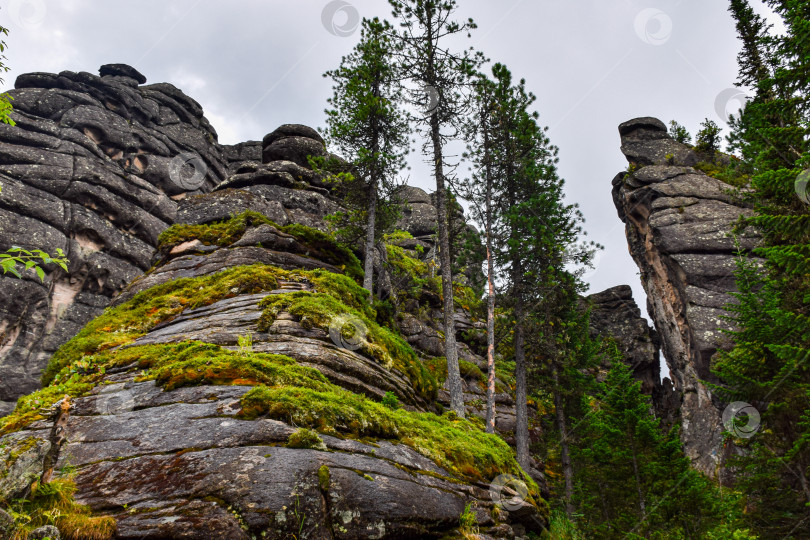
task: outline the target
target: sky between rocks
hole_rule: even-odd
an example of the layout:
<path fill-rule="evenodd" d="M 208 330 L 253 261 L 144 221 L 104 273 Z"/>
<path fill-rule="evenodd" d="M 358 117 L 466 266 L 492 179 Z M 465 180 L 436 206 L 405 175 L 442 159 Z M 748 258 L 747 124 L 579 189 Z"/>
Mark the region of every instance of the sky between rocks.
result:
<path fill-rule="evenodd" d="M 560 147 L 560 174 L 566 181 L 567 201 L 579 203 L 586 219 L 588 238 L 606 246 L 585 278 L 594 293 L 619 284 L 630 284 L 645 316 L 645 296 L 611 197 L 611 179 L 628 165 L 619 149 L 618 124 L 634 117 L 653 116 L 667 122 L 675 118 L 694 134 L 706 116 L 724 126 L 725 111 L 737 111 L 741 102 L 731 89 L 736 78 L 738 43 L 725 0 L 462 0 L 458 16 L 474 18 L 479 28 L 458 46 L 474 46 L 494 61 L 505 63 L 538 98 L 536 107 L 553 143 Z M 0 24 L 9 28 L 5 89 L 12 88 L 17 75 L 30 72 L 88 71 L 95 74 L 102 63 L 128 63 L 144 74 L 150 83 L 170 81 L 199 102 L 224 144 L 259 139 L 282 123 L 300 123 L 316 127 L 324 126 L 326 100 L 331 94 L 331 83 L 321 75 L 337 66 L 359 38 L 358 18 L 391 15 L 385 0 L 137 0 L 0 0 Z M 413 154 L 409 183 L 431 191 L 433 183 L 422 158 Z M 759 0 L 753 0 L 757 10 L 768 13 Z"/>

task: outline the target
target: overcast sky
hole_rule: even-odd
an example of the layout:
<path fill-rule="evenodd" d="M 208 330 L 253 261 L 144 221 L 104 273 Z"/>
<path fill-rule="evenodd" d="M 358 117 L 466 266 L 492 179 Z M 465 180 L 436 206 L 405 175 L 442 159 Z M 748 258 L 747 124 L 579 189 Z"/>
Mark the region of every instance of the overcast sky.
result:
<path fill-rule="evenodd" d="M 554 144 L 560 147 L 560 172 L 567 182 L 567 200 L 581 204 L 590 238 L 606 246 L 587 278 L 593 293 L 618 284 L 630 284 L 643 313 L 645 301 L 637 269 L 628 254 L 623 228 L 611 199 L 611 178 L 628 165 L 619 149 L 618 124 L 634 117 L 655 116 L 666 122 L 676 119 L 694 133 L 705 116 L 723 125 L 723 108 L 733 111 L 740 106 L 736 98 L 727 99 L 735 81 L 738 45 L 726 0 L 462 0 L 459 17 L 473 17 L 478 25 L 470 43 L 494 61 L 505 63 L 538 97 L 536 106 Z M 316 127 L 324 126 L 323 110 L 332 85 L 321 74 L 335 67 L 360 36 L 355 24 L 359 17 L 390 16 L 385 0 L 137 0 L 0 0 L 0 23 L 9 29 L 5 88 L 11 88 L 18 74 L 36 71 L 57 72 L 64 70 L 95 72 L 104 63 L 128 63 L 143 73 L 150 83 L 169 81 L 200 102 L 224 144 L 259 139 L 282 123 L 301 123 Z M 416 157 L 409 183 L 431 190 L 432 180 Z"/>

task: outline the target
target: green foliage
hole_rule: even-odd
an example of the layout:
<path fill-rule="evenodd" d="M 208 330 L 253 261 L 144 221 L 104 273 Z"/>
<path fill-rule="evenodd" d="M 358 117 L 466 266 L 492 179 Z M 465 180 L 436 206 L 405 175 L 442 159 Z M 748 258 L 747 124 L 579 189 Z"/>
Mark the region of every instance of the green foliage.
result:
<path fill-rule="evenodd" d="M 738 302 L 727 307 L 738 329 L 730 334 L 735 348 L 723 353 L 712 369 L 723 383 L 714 389 L 723 399 L 753 403 L 761 415 L 761 427 L 753 437 L 739 441 L 729 434 L 730 441 L 742 448 L 729 463 L 738 471 L 738 486 L 745 492 L 748 524 L 754 532 L 768 538 L 802 538 L 810 535 L 810 498 L 807 487 L 810 456 L 810 372 L 807 361 L 810 356 L 810 241 L 810 208 L 797 192 L 796 182 L 800 173 L 810 165 L 810 123 L 810 3 L 793 0 L 768 2 L 785 29 L 777 34 L 771 31 L 769 22 L 745 0 L 732 0 L 730 8 L 741 42 L 739 82 L 756 91 L 738 119 L 733 119 L 729 145 L 739 153 L 753 189 L 748 198 L 758 213 L 741 226 L 755 226 L 763 238 L 762 246 L 753 252 L 766 262 L 762 267 L 749 260 L 749 254 L 741 253 L 737 272 Z"/>
<path fill-rule="evenodd" d="M 669 125 L 669 133 L 672 138 L 678 142 L 685 144 L 690 144 L 692 137 L 689 133 L 687 129 L 676 121 L 672 120 Z"/>
<path fill-rule="evenodd" d="M 6 502 L 7 510 L 14 520 L 13 528 L 9 533 L 8 540 L 25 540 L 30 532 L 39 527 L 46 525 L 56 526 L 65 540 L 107 540 L 113 538 L 116 530 L 116 521 L 111 517 L 93 517 L 89 508 L 75 502 L 74 496 L 76 491 L 76 485 L 69 479 L 57 479 L 43 485 L 35 483 L 28 499 L 21 499 Z"/>
<path fill-rule="evenodd" d="M 340 67 L 324 74 L 334 82 L 333 95 L 328 101 L 326 136 L 348 162 L 349 173 L 339 177 L 335 190 L 342 195 L 343 206 L 348 210 L 335 215 L 333 222 L 338 228 L 340 237 L 352 244 L 362 236 L 366 241 L 365 251 L 370 252 L 385 232 L 392 230 L 401 213 L 402 203 L 396 195 L 400 183 L 398 176 L 405 166 L 405 158 L 409 149 L 410 117 L 402 107 L 400 83 L 402 79 L 390 57 L 397 52 L 399 45 L 392 37 L 392 26 L 376 18 L 362 20 L 360 40 L 350 54 L 342 58 Z"/>
<path fill-rule="evenodd" d="M 694 168 L 701 171 L 710 176 L 737 188 L 742 188 L 748 186 L 750 179 L 750 175 L 744 172 L 741 165 L 736 158 L 731 157 L 730 164 L 724 165 L 715 161 L 703 161 L 696 164 Z"/>
<path fill-rule="evenodd" d="M 586 540 L 586 538 L 579 529 L 576 523 L 567 517 L 565 513 L 559 510 L 552 510 L 549 521 L 549 527 L 541 537 L 544 540 Z"/>
<path fill-rule="evenodd" d="M 470 503 L 467 503 L 459 519 L 459 530 L 464 537 L 465 538 L 478 538 L 478 524 L 475 511 L 472 508 Z"/>
<path fill-rule="evenodd" d="M 306 428 L 300 428 L 290 435 L 286 445 L 288 448 L 303 449 L 309 449 L 326 450 L 326 445 L 320 437 L 317 432 Z"/>
<path fill-rule="evenodd" d="M 64 253 L 61 248 L 57 248 L 57 254 L 55 258 L 40 249 L 36 249 L 29 251 L 17 246 L 14 246 L 5 253 L 0 253 L 0 268 L 2 268 L 4 274 L 10 273 L 18 278 L 22 278 L 21 271 L 32 270 L 36 273 L 40 280 L 44 282 L 45 270 L 39 265 L 56 264 L 67 272 L 68 259 L 64 257 Z M 19 265 L 23 269 L 18 269 Z"/>
<path fill-rule="evenodd" d="M 7 93 L 2 93 L 0 96 L 0 122 L 13 126 L 16 125 L 14 121 L 9 115 L 12 110 L 11 102 L 14 99 Z M 5 63 L 6 58 L 5 53 L 7 46 L 5 40 L 0 39 L 0 73 L 7 73 L 10 69 Z M 0 35 L 7 36 L 9 31 L 6 27 L 0 26 Z M 4 83 L 4 79 L 0 77 L 0 83 Z"/>
<path fill-rule="evenodd" d="M 701 127 L 696 136 L 696 141 L 695 150 L 712 153 L 720 150 L 720 139 L 721 128 L 713 121 L 707 118 L 701 123 Z"/>
<path fill-rule="evenodd" d="M 387 391 L 381 402 L 382 404 L 390 409 L 395 410 L 399 409 L 400 407 L 399 401 L 396 395 L 392 391 Z"/>
<path fill-rule="evenodd" d="M 586 407 L 591 411 L 580 428 L 584 436 L 573 454 L 578 467 L 576 501 L 581 515 L 580 526 L 588 537 L 609 538 L 643 537 L 678 538 L 704 538 L 707 533 L 721 526 L 733 530 L 741 524 L 742 506 L 732 492 L 720 488 L 691 468 L 689 459 L 681 451 L 676 429 L 664 436 L 660 431 L 658 421 L 652 413 L 648 397 L 640 392 L 640 382 L 634 380 L 631 369 L 621 362 L 615 362 L 594 399 L 586 398 Z"/>

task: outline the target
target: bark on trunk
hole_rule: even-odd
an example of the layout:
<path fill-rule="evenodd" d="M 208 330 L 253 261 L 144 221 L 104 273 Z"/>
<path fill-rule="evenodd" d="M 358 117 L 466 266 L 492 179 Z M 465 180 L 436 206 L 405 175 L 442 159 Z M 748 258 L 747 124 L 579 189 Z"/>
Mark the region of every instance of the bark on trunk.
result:
<path fill-rule="evenodd" d="M 494 315 L 495 299 L 493 277 L 493 266 L 490 234 L 487 230 L 487 254 L 488 276 L 487 320 L 487 367 L 488 371 L 487 390 L 486 431 L 489 433 L 495 433 L 496 418 L 495 409 L 495 373 L 494 350 Z"/>
<path fill-rule="evenodd" d="M 372 180 L 370 188 L 369 198 L 370 198 L 369 204 L 367 228 L 367 235 L 365 245 L 365 253 L 364 276 L 363 287 L 369 291 L 369 303 L 373 302 L 373 257 L 375 242 L 375 230 L 377 197 L 377 184 L 375 180 Z"/>
<path fill-rule="evenodd" d="M 496 420 L 495 405 L 495 373 L 494 350 L 494 314 L 495 302 L 494 279 L 494 269 L 492 249 L 492 198 L 493 182 L 489 149 L 489 137 L 485 124 L 484 131 L 484 143 L 485 183 L 485 224 L 487 271 L 487 370 L 486 411 L 486 432 L 495 433 Z"/>
<path fill-rule="evenodd" d="M 636 484 L 639 503 L 640 516 L 642 520 L 646 519 L 646 507 L 643 495 L 640 475 L 634 438 L 631 436 L 632 466 L 633 464 L 634 477 Z"/>
<path fill-rule="evenodd" d="M 522 300 L 519 291 L 516 296 L 515 313 L 516 320 L 514 345 L 515 349 L 516 406 L 516 456 L 518 462 L 524 470 L 528 471 L 530 463 L 528 424 L 526 367 L 524 345 L 525 341 Z"/>
<path fill-rule="evenodd" d="M 438 223 L 439 249 L 439 256 L 441 269 L 445 336 L 445 350 L 448 372 L 447 382 L 450 395 L 450 407 L 458 416 L 463 418 L 465 414 L 462 386 L 460 376 L 455 333 L 453 287 L 447 215 L 447 204 L 443 171 L 442 145 L 441 141 L 439 121 L 435 112 L 430 119 L 432 141 L 434 157 L 434 172 L 436 180 L 437 217 Z"/>
<path fill-rule="evenodd" d="M 557 425 L 560 433 L 561 463 L 563 469 L 565 488 L 564 497 L 565 505 L 565 509 L 568 516 L 572 517 L 575 509 L 572 502 L 573 496 L 573 472 L 568 443 L 567 438 L 567 424 L 565 416 L 563 399 L 559 389 L 560 388 L 557 367 L 553 365 L 552 372 L 554 387 L 553 392 Z"/>

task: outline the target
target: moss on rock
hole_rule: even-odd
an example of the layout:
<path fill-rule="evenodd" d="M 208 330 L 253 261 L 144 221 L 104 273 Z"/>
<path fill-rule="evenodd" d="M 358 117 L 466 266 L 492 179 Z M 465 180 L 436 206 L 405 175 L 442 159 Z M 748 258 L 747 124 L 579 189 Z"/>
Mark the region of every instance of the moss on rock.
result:
<path fill-rule="evenodd" d="M 258 212 L 245 211 L 227 220 L 199 225 L 175 224 L 162 233 L 159 238 L 159 249 L 167 249 L 175 245 L 192 240 L 198 240 L 206 245 L 228 246 L 239 240 L 249 227 L 267 224 L 294 237 L 302 244 L 313 250 L 315 257 L 340 269 L 348 276 L 357 281 L 363 281 L 363 268 L 357 256 L 348 248 L 337 241 L 334 236 L 311 227 L 295 223 L 282 227 Z"/>
<path fill-rule="evenodd" d="M 185 278 L 158 285 L 139 293 L 129 301 L 119 306 L 109 309 L 88 324 L 73 338 L 56 351 L 42 375 L 43 386 L 49 385 L 62 370 L 87 355 L 92 355 L 131 342 L 144 335 L 158 324 L 174 318 L 185 310 L 212 304 L 217 301 L 234 296 L 272 290 L 278 288 L 278 278 L 288 273 L 275 267 L 266 265 L 252 265 L 231 268 L 217 273 L 195 278 Z"/>
<path fill-rule="evenodd" d="M 394 410 L 362 396 L 337 387 L 324 391 L 293 387 L 271 388 L 259 385 L 241 397 L 242 409 L 238 415 L 247 418 L 268 417 L 334 435 L 342 434 L 355 438 L 367 438 L 396 440 L 409 446 L 460 478 L 473 481 L 489 481 L 503 473 L 513 474 L 527 483 L 535 501 L 539 501 L 537 485 L 522 471 L 516 461 L 512 449 L 499 437 L 485 433 L 481 426 L 451 414 L 439 416 L 432 413 L 419 413 L 400 409 Z"/>

